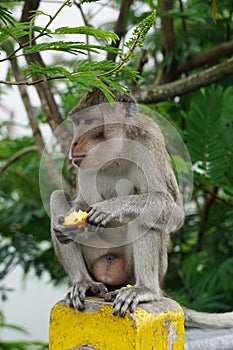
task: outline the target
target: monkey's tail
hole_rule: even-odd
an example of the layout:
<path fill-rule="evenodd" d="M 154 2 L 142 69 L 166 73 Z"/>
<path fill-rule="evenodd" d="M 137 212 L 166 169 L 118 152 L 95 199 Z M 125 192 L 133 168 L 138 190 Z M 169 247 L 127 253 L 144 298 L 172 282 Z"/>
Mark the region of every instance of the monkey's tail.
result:
<path fill-rule="evenodd" d="M 187 327 L 204 328 L 233 328 L 233 312 L 220 313 L 214 314 L 216 313 L 209 313 L 194 311 L 194 310 L 183 307 L 182 307 L 184 311 L 185 322 L 185 326 Z"/>

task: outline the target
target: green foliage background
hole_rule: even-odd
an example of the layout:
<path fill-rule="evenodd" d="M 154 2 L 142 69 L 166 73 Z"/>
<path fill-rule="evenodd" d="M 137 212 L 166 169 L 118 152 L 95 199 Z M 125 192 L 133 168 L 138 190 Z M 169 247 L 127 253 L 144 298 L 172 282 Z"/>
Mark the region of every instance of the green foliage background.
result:
<path fill-rule="evenodd" d="M 185 226 L 177 233 L 172 235 L 172 241 L 169 257 L 169 267 L 165 285 L 166 292 L 186 306 L 199 310 L 215 312 L 232 310 L 233 302 L 233 164 L 233 76 L 219 82 L 178 98 L 148 106 L 165 116 L 177 129 L 183 138 L 190 153 L 193 164 L 194 176 L 194 188 L 192 200 L 187 211 Z M 137 31 L 126 46 L 130 48 L 130 55 L 121 52 L 119 62 L 96 59 L 96 52 L 105 51 L 120 53 L 109 45 L 111 40 L 116 40 L 116 36 L 103 30 L 113 29 L 114 23 L 106 21 L 100 28 L 82 27 L 78 29 L 60 28 L 56 30 L 57 36 L 79 31 L 96 39 L 96 44 L 87 44 L 82 42 L 58 41 L 52 46 L 48 42 L 34 45 L 29 42 L 24 49 L 27 53 L 45 50 L 53 50 L 71 52 L 71 58 L 43 67 L 38 62 L 21 68 L 27 80 L 35 74 L 45 79 L 62 75 L 62 86 L 59 80 L 51 80 L 52 88 L 60 105 L 63 116 L 76 104 L 79 97 L 93 86 L 101 87 L 111 101 L 111 95 L 106 88 L 108 84 L 123 91 L 135 78 L 139 87 L 148 88 L 153 82 L 158 69 L 169 68 L 175 58 L 181 65 L 189 57 L 228 40 L 232 40 L 232 2 L 228 0 L 219 1 L 214 15 L 216 22 L 212 18 L 211 1 L 197 0 L 188 0 L 181 12 L 178 1 L 174 1 L 174 9 L 165 13 L 158 13 L 158 16 L 169 16 L 174 19 L 176 42 L 174 49 L 165 56 L 162 61 L 156 60 L 161 50 L 161 36 L 159 30 L 154 26 L 144 38 L 136 38 Z M 5 276 L 19 264 L 23 267 L 25 274 L 32 268 L 39 277 L 46 271 L 51 275 L 51 283 L 56 284 L 64 280 L 64 274 L 56 262 L 50 240 L 49 219 L 42 205 L 38 180 L 40 157 L 37 152 L 30 152 L 13 162 L 1 173 L 0 186 L 0 262 L 0 291 L 3 301 L 7 296 L 8 292 L 4 282 Z M 55 35 L 48 28 L 35 27 L 37 13 L 30 24 L 21 24 L 14 20 L 4 3 L 0 1 L 0 43 L 13 35 L 16 40 L 34 28 L 37 36 L 48 37 Z M 13 154 L 28 146 L 34 145 L 34 138 L 30 136 L 11 138 L 6 130 L 11 121 L 1 124 L 0 165 L 4 165 Z M 128 12 L 127 30 L 147 17 L 157 6 L 157 2 L 136 0 Z M 140 81 L 135 70 L 142 43 L 149 55 L 149 64 L 145 65 Z M 45 124 L 47 119 L 38 105 L 37 114 L 39 125 Z M 80 51 L 92 54 L 92 59 L 74 59 Z M 0 344 L 3 349 L 24 349 L 11 344 Z M 0 84 L 0 98 L 5 92 L 6 86 Z M 10 66 L 6 78 L 12 79 L 12 72 Z M 115 1 L 112 6 L 119 8 L 119 2 Z M 136 45 L 136 56 L 132 53 Z M 186 30 L 182 30 L 185 20 Z M 3 316 L 0 323 L 4 324 Z"/>

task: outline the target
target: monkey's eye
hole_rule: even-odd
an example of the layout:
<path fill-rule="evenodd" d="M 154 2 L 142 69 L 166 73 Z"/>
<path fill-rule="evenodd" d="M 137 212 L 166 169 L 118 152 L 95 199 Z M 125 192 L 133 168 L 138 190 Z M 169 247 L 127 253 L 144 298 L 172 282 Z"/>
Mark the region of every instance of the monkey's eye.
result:
<path fill-rule="evenodd" d="M 88 125 L 91 124 L 93 122 L 94 118 L 84 118 L 79 121 L 81 122 L 79 123 Z"/>
<path fill-rule="evenodd" d="M 102 131 L 97 131 L 97 132 L 93 134 L 92 138 L 95 139 L 103 139 L 104 137 L 104 132 Z"/>

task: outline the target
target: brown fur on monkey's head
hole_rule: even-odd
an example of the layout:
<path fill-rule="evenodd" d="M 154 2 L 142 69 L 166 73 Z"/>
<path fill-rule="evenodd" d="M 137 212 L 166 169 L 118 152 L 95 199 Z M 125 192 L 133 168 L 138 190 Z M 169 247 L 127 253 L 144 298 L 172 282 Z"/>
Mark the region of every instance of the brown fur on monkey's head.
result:
<path fill-rule="evenodd" d="M 92 106 L 97 105 L 104 103 L 109 103 L 106 97 L 102 91 L 98 88 L 94 87 L 92 91 L 87 92 L 80 100 L 76 106 L 70 111 L 69 116 L 71 116 L 79 111 Z M 137 107 L 136 103 L 134 99 L 131 95 L 127 95 L 115 89 L 108 87 L 108 88 L 114 96 L 115 103 L 121 103 L 125 104 L 125 107 L 128 113 L 128 116 L 132 116 L 136 115 L 137 111 Z"/>

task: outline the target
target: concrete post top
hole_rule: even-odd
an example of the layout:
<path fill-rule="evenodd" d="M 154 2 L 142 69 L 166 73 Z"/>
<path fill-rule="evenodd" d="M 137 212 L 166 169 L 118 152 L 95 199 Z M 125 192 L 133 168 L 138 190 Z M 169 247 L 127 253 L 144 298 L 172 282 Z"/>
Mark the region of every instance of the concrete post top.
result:
<path fill-rule="evenodd" d="M 112 314 L 113 310 L 112 303 L 104 302 L 103 299 L 87 299 L 85 302 L 86 309 L 80 312 L 65 305 L 64 301 L 57 303 L 51 311 L 49 350 L 77 349 L 88 350 L 130 350 L 149 350 L 153 349 L 160 350 L 184 350 L 184 322 L 183 311 L 178 303 L 168 298 L 164 298 L 158 302 L 147 303 L 141 304 L 133 314 L 127 313 L 126 317 L 114 316 Z"/>

